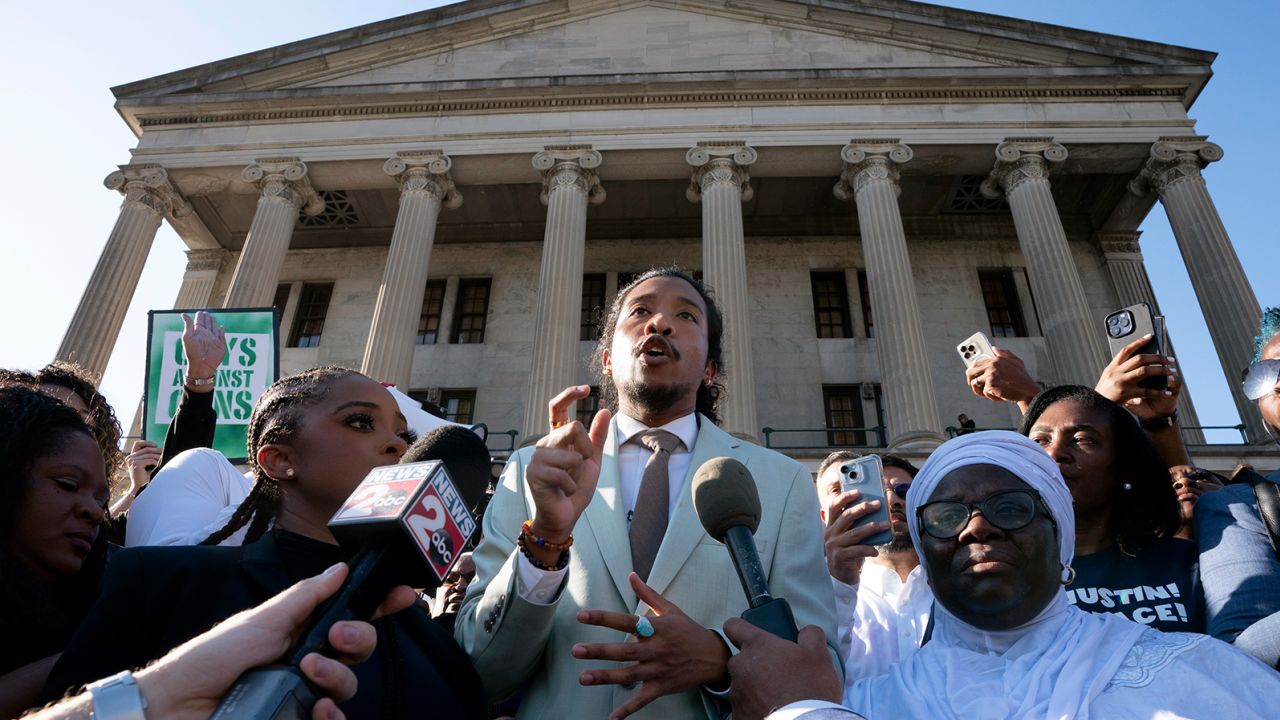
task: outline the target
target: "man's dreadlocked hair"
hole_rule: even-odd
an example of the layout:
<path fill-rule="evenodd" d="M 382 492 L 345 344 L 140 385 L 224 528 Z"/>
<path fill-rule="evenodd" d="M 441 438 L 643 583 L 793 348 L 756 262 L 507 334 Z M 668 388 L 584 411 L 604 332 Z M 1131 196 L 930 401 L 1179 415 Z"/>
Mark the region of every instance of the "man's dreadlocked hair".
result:
<path fill-rule="evenodd" d="M 707 360 L 716 364 L 717 374 L 710 384 L 700 384 L 697 391 L 695 409 L 714 423 L 719 424 L 717 408 L 725 390 L 721 379 L 725 372 L 722 347 L 723 319 L 711 289 L 682 268 L 672 266 L 653 268 L 641 274 L 618 292 L 607 315 L 600 324 L 601 335 L 592 358 L 592 369 L 599 385 L 602 406 L 616 410 L 618 406 L 617 392 L 611 378 L 605 376 L 603 369 L 603 353 L 611 347 L 621 309 L 632 290 L 644 281 L 659 277 L 673 277 L 684 281 L 694 288 L 702 299 L 706 307 L 708 342 Z"/>
<path fill-rule="evenodd" d="M 34 375 L 39 385 L 52 385 L 68 389 L 82 400 L 88 408 L 90 417 L 88 422 L 106 462 L 107 477 L 113 493 L 124 464 L 125 455 L 119 447 L 122 431 L 114 410 L 97 388 L 98 379 L 86 369 L 75 363 L 59 360 L 48 364 Z"/>
<path fill-rule="evenodd" d="M 360 373 L 347 368 L 329 366 L 315 368 L 280 379 L 266 389 L 255 405 L 249 422 L 247 442 L 247 455 L 252 466 L 255 478 L 253 489 L 237 509 L 226 525 L 202 541 L 200 545 L 218 545 L 245 525 L 249 525 L 244 542 L 248 544 L 257 540 L 264 534 L 280 509 L 282 491 L 277 481 L 267 475 L 257 461 L 258 450 L 264 445 L 288 442 L 296 435 L 304 410 L 322 400 L 335 380 Z"/>
<path fill-rule="evenodd" d="M 1260 326 L 1259 335 L 1255 337 L 1255 345 L 1256 349 L 1254 362 L 1261 360 L 1263 351 L 1267 344 L 1280 333 L 1280 307 L 1272 307 L 1265 310 L 1262 315 Z"/>

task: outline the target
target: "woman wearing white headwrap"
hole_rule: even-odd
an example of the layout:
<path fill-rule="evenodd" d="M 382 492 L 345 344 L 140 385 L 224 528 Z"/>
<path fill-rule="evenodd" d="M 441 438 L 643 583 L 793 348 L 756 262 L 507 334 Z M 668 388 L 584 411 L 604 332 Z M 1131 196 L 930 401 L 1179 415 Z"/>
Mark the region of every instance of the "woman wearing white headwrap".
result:
<path fill-rule="evenodd" d="M 1031 441 L 1017 433 L 992 431 L 959 437 L 937 449 L 916 478 L 906 500 L 909 529 L 937 600 L 933 638 L 907 661 L 893 667 L 888 674 L 855 683 L 844 697 L 844 706 L 868 718 L 1134 718 L 1273 717 L 1280 692 L 1280 675 L 1257 661 L 1205 635 L 1158 632 L 1116 616 L 1084 613 L 1068 603 L 1061 584 L 1070 578 L 1075 535 L 1071 497 L 1053 460 Z M 770 715 L 771 720 L 848 717 L 838 704 L 802 698 L 836 699 L 840 691 L 823 675 L 813 629 L 802 631 L 799 645 L 787 643 L 739 621 L 730 621 L 724 629 L 743 650 L 730 663 L 735 718 L 754 718 L 788 702 L 794 703 Z M 1214 678 L 1231 678 L 1229 688 Z"/>

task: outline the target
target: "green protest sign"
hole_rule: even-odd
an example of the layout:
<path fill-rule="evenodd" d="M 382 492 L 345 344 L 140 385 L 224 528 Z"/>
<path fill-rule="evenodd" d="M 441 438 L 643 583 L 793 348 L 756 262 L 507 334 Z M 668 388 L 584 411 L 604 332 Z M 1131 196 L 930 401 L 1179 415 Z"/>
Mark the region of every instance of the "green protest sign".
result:
<path fill-rule="evenodd" d="M 278 376 L 278 316 L 275 308 L 235 309 L 205 309 L 225 330 L 227 353 L 215 376 L 214 400 L 217 422 L 213 447 L 233 462 L 245 461 L 248 422 L 256 400 Z M 148 359 L 144 408 L 143 437 L 158 444 L 162 443 L 181 398 L 187 363 L 181 343 L 184 327 L 182 313 L 195 317 L 196 309 L 149 311 Z"/>

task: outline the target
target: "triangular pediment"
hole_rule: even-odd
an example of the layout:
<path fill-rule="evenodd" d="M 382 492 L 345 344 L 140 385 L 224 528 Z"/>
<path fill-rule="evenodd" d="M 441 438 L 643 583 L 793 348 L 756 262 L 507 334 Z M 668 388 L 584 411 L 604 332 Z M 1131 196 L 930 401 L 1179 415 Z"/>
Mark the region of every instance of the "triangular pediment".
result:
<path fill-rule="evenodd" d="M 337 77 L 297 83 L 293 87 L 359 86 L 536 77 L 755 71 L 797 71 L 829 69 L 972 67 L 993 66 L 997 63 L 923 47 L 913 47 L 819 28 L 807 29 L 656 5 L 641 5 L 495 39 L 462 46 Z"/>
<path fill-rule="evenodd" d="M 325 35 L 113 88 L 124 105 L 134 98 L 255 93 L 326 93 L 341 88 L 393 88 L 393 93 L 430 83 L 481 89 L 506 80 L 567 77 L 682 77 L 710 73 L 786 74 L 917 70 L 920 75 L 995 71 L 1001 69 L 1089 68 L 1150 65 L 1168 68 L 1208 67 L 1213 53 L 900 0 L 600 0 L 473 0 Z"/>

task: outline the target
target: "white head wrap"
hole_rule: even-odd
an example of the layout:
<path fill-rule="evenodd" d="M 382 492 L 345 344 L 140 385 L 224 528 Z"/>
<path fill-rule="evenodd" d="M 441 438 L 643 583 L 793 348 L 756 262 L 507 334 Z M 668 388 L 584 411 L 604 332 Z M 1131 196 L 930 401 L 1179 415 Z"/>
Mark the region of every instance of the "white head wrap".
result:
<path fill-rule="evenodd" d="M 1072 498 L 1055 461 L 1038 444 L 1016 432 L 992 430 L 966 434 L 946 442 L 933 452 L 913 482 L 907 495 L 906 512 L 910 534 L 922 565 L 926 567 L 921 549 L 921 539 L 917 508 L 927 502 L 943 478 L 957 468 L 979 464 L 990 464 L 1012 472 L 1043 497 L 1059 529 L 1059 554 L 1063 567 L 1070 566 L 1074 554 L 1075 530 Z"/>

